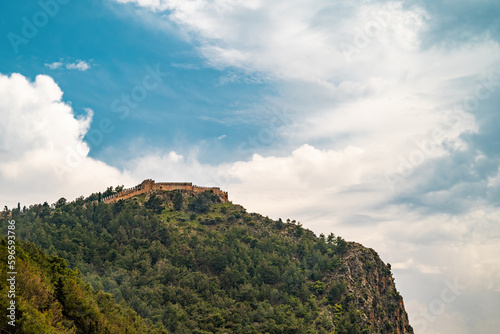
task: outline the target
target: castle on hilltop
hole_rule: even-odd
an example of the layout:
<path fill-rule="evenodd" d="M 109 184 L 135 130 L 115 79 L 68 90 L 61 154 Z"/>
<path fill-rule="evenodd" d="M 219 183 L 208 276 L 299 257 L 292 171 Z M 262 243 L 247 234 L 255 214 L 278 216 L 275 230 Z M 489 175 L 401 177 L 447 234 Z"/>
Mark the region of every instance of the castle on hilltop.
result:
<path fill-rule="evenodd" d="M 195 194 L 206 191 L 210 191 L 219 196 L 223 201 L 228 202 L 228 193 L 223 191 L 217 187 L 203 187 L 194 185 L 190 182 L 163 182 L 157 183 L 151 179 L 147 179 L 140 184 L 132 188 L 124 189 L 120 192 L 102 199 L 103 203 L 114 203 L 120 200 L 128 199 L 129 198 L 140 194 L 147 193 L 153 190 L 162 190 L 166 191 L 179 190 L 185 190 L 193 192 Z"/>

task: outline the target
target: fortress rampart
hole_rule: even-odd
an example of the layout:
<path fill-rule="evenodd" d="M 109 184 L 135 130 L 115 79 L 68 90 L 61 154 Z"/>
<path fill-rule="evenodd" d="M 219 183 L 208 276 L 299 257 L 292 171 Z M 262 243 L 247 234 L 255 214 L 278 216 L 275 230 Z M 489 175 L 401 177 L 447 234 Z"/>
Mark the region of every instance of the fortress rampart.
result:
<path fill-rule="evenodd" d="M 161 182 L 157 183 L 151 179 L 146 179 L 141 184 L 131 188 L 124 189 L 119 193 L 104 198 L 101 200 L 105 203 L 114 203 L 118 201 L 130 198 L 137 195 L 149 192 L 153 190 L 163 190 L 167 191 L 178 190 L 182 190 L 191 191 L 196 194 L 202 192 L 207 191 L 211 191 L 215 194 L 220 196 L 223 201 L 228 202 L 228 193 L 223 191 L 217 187 L 203 187 L 194 185 L 190 182 Z"/>

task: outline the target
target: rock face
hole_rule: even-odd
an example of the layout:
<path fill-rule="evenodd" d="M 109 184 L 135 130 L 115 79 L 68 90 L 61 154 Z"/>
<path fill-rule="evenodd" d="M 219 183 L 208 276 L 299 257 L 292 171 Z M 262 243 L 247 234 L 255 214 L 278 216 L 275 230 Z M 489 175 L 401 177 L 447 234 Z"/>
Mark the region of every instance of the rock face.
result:
<path fill-rule="evenodd" d="M 369 333 L 396 333 L 400 334 L 413 333 L 413 330 L 409 323 L 408 317 L 404 307 L 403 299 L 396 289 L 389 265 L 385 265 L 374 250 L 365 247 L 356 243 L 349 243 L 348 249 L 341 257 L 343 264 L 340 271 L 331 279 L 340 282 L 345 282 L 347 289 L 347 297 L 357 310 L 361 310 L 361 327 L 370 327 Z"/>

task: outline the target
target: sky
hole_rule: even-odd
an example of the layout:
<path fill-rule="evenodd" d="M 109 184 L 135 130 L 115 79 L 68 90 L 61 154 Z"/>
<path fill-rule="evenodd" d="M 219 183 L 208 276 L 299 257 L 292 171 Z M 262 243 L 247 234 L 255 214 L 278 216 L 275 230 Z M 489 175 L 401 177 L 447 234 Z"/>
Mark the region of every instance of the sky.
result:
<path fill-rule="evenodd" d="M 5 1 L 0 4 L 0 206 L 28 205 L 65 198 L 71 200 L 117 185 L 134 186 L 149 177 L 158 181 L 186 181 L 205 186 L 217 186 L 229 192 L 230 200 L 271 218 L 295 219 L 319 235 L 332 233 L 375 249 L 384 261 L 391 263 L 395 279 L 416 333 L 495 333 L 500 325 L 500 173 L 500 2 L 489 0 L 469 1 L 409 0 L 405 1 L 191 0 L 32 0 L 23 2 Z"/>

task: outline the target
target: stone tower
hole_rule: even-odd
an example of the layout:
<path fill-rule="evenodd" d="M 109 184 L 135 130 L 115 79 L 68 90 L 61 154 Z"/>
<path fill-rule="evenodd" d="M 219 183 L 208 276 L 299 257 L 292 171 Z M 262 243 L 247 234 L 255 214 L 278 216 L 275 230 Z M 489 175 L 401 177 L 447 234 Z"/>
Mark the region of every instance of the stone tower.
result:
<path fill-rule="evenodd" d="M 140 186 L 142 187 L 140 188 L 146 192 L 147 192 L 151 191 L 154 187 L 155 181 L 151 179 L 147 179 L 143 181 Z"/>

